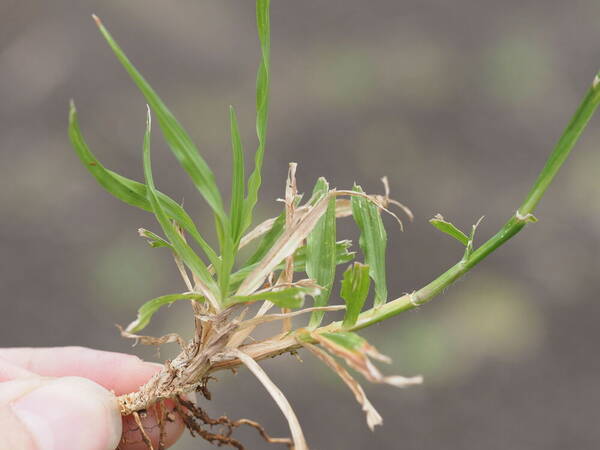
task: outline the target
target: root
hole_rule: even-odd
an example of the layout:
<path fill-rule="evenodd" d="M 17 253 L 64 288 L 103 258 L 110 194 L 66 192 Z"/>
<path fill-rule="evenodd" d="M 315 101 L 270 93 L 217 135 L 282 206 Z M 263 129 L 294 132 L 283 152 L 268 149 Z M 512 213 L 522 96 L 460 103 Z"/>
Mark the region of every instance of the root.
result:
<path fill-rule="evenodd" d="M 178 397 L 178 404 L 176 404 L 176 409 L 178 413 L 182 418 L 186 427 L 192 436 L 199 436 L 211 444 L 220 446 L 225 445 L 236 448 L 239 450 L 244 450 L 244 446 L 238 441 L 225 434 L 213 433 L 203 429 L 198 421 L 199 420 L 205 423 L 202 418 L 198 413 L 198 411 L 202 411 L 202 416 L 205 415 L 203 411 L 194 406 L 192 410 L 187 407 L 184 408 L 182 399 Z M 186 410 L 191 412 L 189 414 Z"/>
<path fill-rule="evenodd" d="M 284 444 L 293 449 L 293 443 L 291 439 L 287 438 L 277 438 L 271 437 L 259 423 L 248 419 L 241 419 L 234 422 L 225 415 L 215 419 L 211 418 L 203 409 L 191 402 L 177 395 L 176 400 L 176 409 L 193 437 L 198 435 L 210 443 L 219 446 L 225 445 L 242 450 L 246 449 L 242 443 L 231 437 L 234 429 L 242 425 L 246 425 L 256 429 L 264 440 L 269 443 L 278 444 Z M 216 433 L 203 429 L 201 425 L 216 426 L 223 426 L 222 433 Z"/>
<path fill-rule="evenodd" d="M 271 437 L 261 425 L 257 422 L 247 419 L 240 419 L 232 423 L 234 427 L 242 425 L 246 425 L 255 428 L 259 433 L 264 440 L 269 443 L 280 444 L 286 444 L 291 450 L 293 447 L 293 441 L 289 438 L 281 438 Z"/>
<path fill-rule="evenodd" d="M 140 417 L 140 415 L 137 411 L 132 413 L 132 414 L 140 432 L 144 443 L 148 448 L 150 450 L 154 450 L 151 440 L 146 431 L 142 423 Z"/>
<path fill-rule="evenodd" d="M 163 401 L 161 400 L 155 405 L 156 415 L 158 419 L 159 429 L 159 435 L 158 450 L 166 450 L 165 440 L 166 436 L 165 427 L 165 422 L 167 419 L 167 411 Z"/>
<path fill-rule="evenodd" d="M 207 382 L 210 380 L 218 380 L 214 377 L 208 376 L 203 379 L 201 384 L 196 388 L 196 392 L 198 392 L 202 394 L 205 399 L 209 401 L 212 400 L 212 395 L 210 391 L 208 390 L 207 386 Z"/>
<path fill-rule="evenodd" d="M 156 420 L 156 424 L 152 424 L 146 423 L 145 427 L 142 419 L 148 416 L 149 410 L 141 410 L 131 414 L 135 425 L 130 424 L 124 428 L 122 440 L 116 450 L 118 450 L 132 444 L 136 444 L 143 443 L 147 449 L 158 450 L 166 450 L 166 423 L 170 422 L 174 422 L 176 410 L 175 408 L 171 409 L 161 401 L 152 406 Z M 158 426 L 158 448 L 153 447 L 150 437 L 150 433 Z M 135 437 L 132 438 L 127 435 L 133 433 Z"/>

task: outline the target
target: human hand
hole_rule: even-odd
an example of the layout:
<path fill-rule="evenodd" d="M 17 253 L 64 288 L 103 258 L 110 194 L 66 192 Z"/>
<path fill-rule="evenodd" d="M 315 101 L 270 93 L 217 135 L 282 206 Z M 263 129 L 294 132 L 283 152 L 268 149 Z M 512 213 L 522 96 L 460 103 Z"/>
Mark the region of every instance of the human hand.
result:
<path fill-rule="evenodd" d="M 146 450 L 141 434 L 132 417 L 121 417 L 115 396 L 134 391 L 160 369 L 160 365 L 146 362 L 132 355 L 101 351 L 80 347 L 59 347 L 55 348 L 22 348 L 0 349 L 0 450 L 116 450 Z M 170 446 L 181 436 L 184 426 L 178 415 L 171 414 L 173 421 L 165 421 L 166 447 Z M 156 418 L 150 410 L 142 423 L 157 449 L 159 429 Z M 172 409 L 172 403 L 166 407 Z"/>

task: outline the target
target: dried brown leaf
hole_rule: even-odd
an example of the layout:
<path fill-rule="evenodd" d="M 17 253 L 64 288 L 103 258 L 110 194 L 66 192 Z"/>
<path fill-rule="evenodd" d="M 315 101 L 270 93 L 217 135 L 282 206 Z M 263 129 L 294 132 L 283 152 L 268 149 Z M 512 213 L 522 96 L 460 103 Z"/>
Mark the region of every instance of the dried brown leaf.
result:
<path fill-rule="evenodd" d="M 330 191 L 330 194 L 325 196 L 313 206 L 310 209 L 306 214 L 295 222 L 289 229 L 285 230 L 280 237 L 258 265 L 248 276 L 237 290 L 236 295 L 248 295 L 258 289 L 272 270 L 286 258 L 294 253 L 297 248 L 301 245 L 306 236 L 310 233 L 326 210 L 330 195 L 335 195 L 335 191 Z"/>
<path fill-rule="evenodd" d="M 374 364 L 370 361 L 369 357 L 373 358 L 386 363 L 391 362 L 390 358 L 380 353 L 371 345 L 363 339 L 360 339 L 360 346 L 351 347 L 342 345 L 329 338 L 322 334 L 313 332 L 311 336 L 331 353 L 344 359 L 348 365 L 360 373 L 369 381 L 375 383 L 383 383 L 392 385 L 396 387 L 406 387 L 422 383 L 422 376 L 411 377 L 395 376 L 384 376 Z"/>
<path fill-rule="evenodd" d="M 259 224 L 242 238 L 240 242 L 239 249 L 247 245 L 251 242 L 267 233 L 273 226 L 277 219 L 277 216 L 266 220 Z M 342 199 L 336 199 L 336 218 L 342 218 L 352 216 L 351 202 L 347 199 Z M 299 219 L 305 215 L 310 208 L 308 204 L 297 208 L 296 207 L 295 214 L 296 218 Z"/>
<path fill-rule="evenodd" d="M 178 342 L 183 349 L 187 348 L 187 344 L 182 337 L 175 333 L 170 333 L 160 337 L 156 337 L 143 335 L 139 335 L 127 332 L 120 325 L 116 325 L 119 330 L 122 337 L 135 340 L 134 346 L 141 342 L 142 345 L 159 346 L 168 343 Z"/>
<path fill-rule="evenodd" d="M 278 314 L 274 314 L 264 315 L 259 317 L 255 317 L 242 322 L 238 326 L 238 330 L 244 329 L 248 327 L 255 327 L 260 324 L 278 320 L 281 320 L 316 311 L 337 311 L 345 309 L 345 305 L 331 305 L 333 306 L 315 307 L 311 307 L 296 311 Z"/>
<path fill-rule="evenodd" d="M 350 375 L 348 371 L 329 354 L 315 345 L 308 343 L 303 343 L 303 346 L 320 359 L 335 372 L 336 372 L 353 393 L 357 401 L 361 406 L 366 415 L 366 421 L 371 431 L 373 431 L 375 426 L 383 424 L 383 420 L 381 416 L 369 401 L 364 391 L 358 382 Z"/>

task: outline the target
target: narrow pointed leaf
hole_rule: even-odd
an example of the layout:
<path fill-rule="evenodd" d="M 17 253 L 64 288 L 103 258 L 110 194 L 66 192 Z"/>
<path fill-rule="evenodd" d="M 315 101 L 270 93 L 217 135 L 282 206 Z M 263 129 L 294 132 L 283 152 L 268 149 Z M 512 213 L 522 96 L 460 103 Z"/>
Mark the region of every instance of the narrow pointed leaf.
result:
<path fill-rule="evenodd" d="M 351 200 L 353 217 L 360 230 L 360 235 L 359 244 L 364 254 L 366 263 L 369 267 L 369 273 L 375 284 L 375 296 L 374 307 L 382 306 L 387 300 L 386 267 L 386 250 L 387 236 L 378 207 L 372 202 L 361 196 L 353 196 Z M 354 192 L 365 193 L 360 186 L 354 186 Z"/>
<path fill-rule="evenodd" d="M 433 218 L 428 221 L 436 228 L 444 233 L 445 233 L 462 243 L 465 246 L 467 246 L 469 242 L 469 237 L 465 233 L 460 230 L 453 224 L 445 220 L 443 216 L 438 214 Z"/>
<path fill-rule="evenodd" d="M 362 337 L 356 333 L 352 332 L 338 332 L 336 333 L 321 333 L 320 336 L 329 341 L 340 347 L 350 351 L 357 351 L 364 352 L 369 346 L 368 342 Z"/>
<path fill-rule="evenodd" d="M 201 301 L 203 298 L 200 294 L 186 293 L 184 294 L 172 294 L 158 297 L 146 302 L 139 308 L 136 320 L 130 323 L 126 329 L 126 332 L 131 333 L 136 333 L 140 331 L 148 325 L 153 315 L 163 306 L 179 300 L 189 299 Z"/>
<path fill-rule="evenodd" d="M 140 228 L 137 233 L 142 237 L 146 239 L 148 243 L 151 247 L 156 248 L 167 247 L 173 249 L 170 243 L 169 243 L 159 236 L 152 232 L 146 229 Z"/>
<path fill-rule="evenodd" d="M 316 204 L 319 200 L 329 192 L 329 184 L 324 177 L 319 177 L 316 182 L 314 188 L 313 186 L 313 191 L 309 200 L 307 204 L 312 205 Z"/>
<path fill-rule="evenodd" d="M 228 294 L 230 282 L 230 277 L 235 261 L 236 248 L 232 237 L 228 231 L 220 237 L 222 257 L 217 271 L 218 277 L 218 282 L 220 289 L 221 298 L 225 298 Z M 218 224 L 216 229 L 219 229 Z"/>
<path fill-rule="evenodd" d="M 147 198 L 147 190 L 145 184 L 134 181 L 105 168 L 90 150 L 81 132 L 77 118 L 76 107 L 71 103 L 69 118 L 69 134 L 72 145 L 83 164 L 105 190 L 123 202 L 146 211 L 152 212 L 152 207 Z M 198 243 L 213 265 L 218 265 L 218 258 L 215 252 L 200 234 L 191 218 L 179 204 L 163 193 L 157 191 L 157 195 L 166 214 L 190 234 L 194 240 Z"/>
<path fill-rule="evenodd" d="M 220 264 L 217 271 L 221 297 L 224 298 L 229 294 L 230 277 L 235 261 L 235 257 L 237 252 L 241 233 L 241 224 L 243 217 L 244 187 L 245 180 L 244 169 L 244 156 L 234 107 L 230 107 L 230 123 L 232 150 L 232 186 L 230 212 L 228 223 L 229 228 L 225 230 L 221 225 L 218 217 L 215 218 L 216 222 L 216 228 L 221 246 L 221 252 L 222 256 Z"/>
<path fill-rule="evenodd" d="M 153 211 L 164 232 L 171 243 L 176 254 L 198 277 L 203 284 L 204 290 L 203 294 L 214 304 L 218 293 L 218 288 L 205 265 L 202 261 L 180 235 L 159 202 L 153 179 L 150 155 L 150 111 L 148 111 L 148 116 L 146 132 L 144 138 L 143 158 L 144 166 L 144 172 L 147 188 L 148 199 L 152 206 Z"/>
<path fill-rule="evenodd" d="M 123 51 L 102 23 L 95 17 L 98 26 L 103 36 L 120 62 L 133 80 L 158 118 L 160 127 L 169 146 L 181 165 L 186 171 L 201 194 L 211 207 L 223 225 L 227 223 L 227 218 L 223 206 L 222 199 L 217 186 L 214 175 L 201 155 L 188 134 L 152 88 L 127 57 Z"/>
<path fill-rule="evenodd" d="M 233 165 L 231 196 L 230 217 L 231 234 L 234 242 L 239 242 L 242 227 L 245 187 L 244 153 L 239 130 L 236 114 L 234 109 L 231 105 L 230 110 L 230 128 L 232 148 L 232 167 Z"/>
<path fill-rule="evenodd" d="M 336 262 L 336 216 L 335 197 L 331 196 L 326 213 L 322 216 L 313 230 L 307 237 L 306 252 L 306 272 L 309 278 L 313 279 L 317 284 L 323 288 L 321 294 L 315 297 L 315 306 L 325 306 L 329 301 L 332 286 L 335 278 Z M 327 182 L 324 178 L 320 178 L 314 188 L 313 195 L 315 203 L 329 192 L 329 186 Z M 315 311 L 311 316 L 309 323 L 309 328 L 313 329 L 320 325 L 324 315 L 324 311 Z"/>
<path fill-rule="evenodd" d="M 283 232 L 285 224 L 285 211 L 283 211 L 276 219 L 267 233 L 265 233 L 255 251 L 249 259 L 244 263 L 243 267 L 248 267 L 256 264 L 264 257 Z"/>
<path fill-rule="evenodd" d="M 266 300 L 282 308 L 299 308 L 303 305 L 306 295 L 314 296 L 319 294 L 320 290 L 314 287 L 308 287 L 292 286 L 294 287 L 285 288 L 280 290 L 274 291 L 259 292 L 251 295 L 239 296 L 234 296 L 229 298 L 226 304 L 228 306 L 239 303 L 249 303 Z"/>
<path fill-rule="evenodd" d="M 248 193 L 245 204 L 244 211 L 244 222 L 242 228 L 242 233 L 252 222 L 252 217 L 254 208 L 257 202 L 259 189 L 262 181 L 261 174 L 264 156 L 266 141 L 269 102 L 270 68 L 270 18 L 269 14 L 270 4 L 270 0 L 257 0 L 256 5 L 257 29 L 260 42 L 262 56 L 257 75 L 256 88 L 256 128 L 258 140 L 258 146 L 255 155 L 255 167 L 248 181 Z"/>
<path fill-rule="evenodd" d="M 369 292 L 370 285 L 369 266 L 356 262 L 346 270 L 342 281 L 341 296 L 346 301 L 346 311 L 342 327 L 347 328 L 353 326 L 356 322 L 361 311 L 364 305 Z"/>

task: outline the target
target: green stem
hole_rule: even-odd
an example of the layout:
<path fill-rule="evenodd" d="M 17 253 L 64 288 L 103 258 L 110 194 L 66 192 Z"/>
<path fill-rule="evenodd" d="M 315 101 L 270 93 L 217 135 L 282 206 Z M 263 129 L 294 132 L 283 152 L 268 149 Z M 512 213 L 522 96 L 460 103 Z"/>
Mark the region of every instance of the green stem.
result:
<path fill-rule="evenodd" d="M 434 280 L 419 290 L 401 297 L 377 308 L 373 308 L 362 313 L 353 329 L 360 329 L 382 321 L 388 318 L 426 303 L 435 297 L 495 250 L 523 229 L 527 223 L 535 220 L 532 214 L 542 197 L 566 159 L 600 103 L 600 74 L 597 74 L 592 84 L 586 95 L 547 161 L 531 190 L 518 210 L 498 232 L 480 247 L 468 256 L 460 261 Z M 338 322 L 330 325 L 337 329 Z"/>

